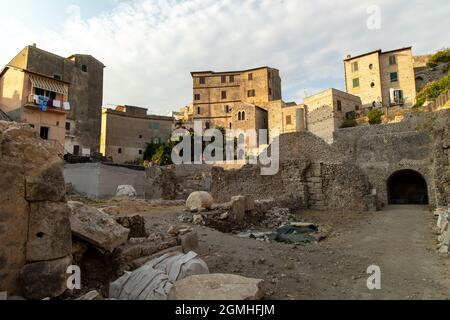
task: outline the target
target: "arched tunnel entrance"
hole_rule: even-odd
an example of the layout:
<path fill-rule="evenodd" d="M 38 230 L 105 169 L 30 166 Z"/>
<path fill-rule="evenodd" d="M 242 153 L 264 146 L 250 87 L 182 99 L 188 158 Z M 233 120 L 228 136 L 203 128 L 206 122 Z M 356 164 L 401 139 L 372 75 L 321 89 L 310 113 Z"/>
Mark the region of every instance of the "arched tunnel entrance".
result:
<path fill-rule="evenodd" d="M 409 204 L 429 204 L 427 183 L 421 174 L 413 170 L 402 170 L 396 172 L 388 179 L 387 186 L 389 205 Z"/>

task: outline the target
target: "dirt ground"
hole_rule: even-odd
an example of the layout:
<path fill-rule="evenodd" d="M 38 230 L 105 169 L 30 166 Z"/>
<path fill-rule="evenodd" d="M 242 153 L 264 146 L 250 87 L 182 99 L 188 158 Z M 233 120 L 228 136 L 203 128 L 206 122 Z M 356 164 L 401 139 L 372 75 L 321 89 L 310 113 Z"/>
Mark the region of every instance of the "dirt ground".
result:
<path fill-rule="evenodd" d="M 267 243 L 252 239 L 242 239 L 233 234 L 225 234 L 206 227 L 193 226 L 199 234 L 200 246 L 198 252 L 207 263 L 212 273 L 232 273 L 244 276 L 265 279 L 266 299 L 296 300 L 302 299 L 450 299 L 450 256 L 441 256 L 436 251 L 436 236 L 433 231 L 434 217 L 427 207 L 419 206 L 391 206 L 380 212 L 359 214 L 351 213 L 343 214 L 324 212 L 301 211 L 296 214 L 299 221 L 316 223 L 327 236 L 325 240 L 319 243 L 302 246 L 277 243 Z M 139 214 L 145 217 L 148 229 L 163 231 L 169 225 L 190 225 L 179 223 L 178 216 L 185 213 L 182 206 L 144 208 Z M 381 290 L 370 291 L 367 287 L 367 268 L 374 264 L 381 268 Z"/>

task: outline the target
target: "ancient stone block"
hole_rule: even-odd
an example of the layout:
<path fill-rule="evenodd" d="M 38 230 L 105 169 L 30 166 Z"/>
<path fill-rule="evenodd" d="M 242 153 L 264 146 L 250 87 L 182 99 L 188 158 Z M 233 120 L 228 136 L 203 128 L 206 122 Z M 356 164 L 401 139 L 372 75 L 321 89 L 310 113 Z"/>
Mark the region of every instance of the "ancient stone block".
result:
<path fill-rule="evenodd" d="M 68 278 L 67 269 L 71 263 L 71 258 L 67 257 L 56 260 L 39 262 L 38 262 L 25 265 L 20 272 L 20 277 L 23 293 L 26 298 L 36 300 L 40 300 L 46 298 L 53 298 L 59 296 L 67 290 L 67 276 Z"/>
<path fill-rule="evenodd" d="M 144 238 L 148 236 L 145 225 L 145 220 L 142 216 L 136 215 L 137 216 L 127 217 L 121 217 L 117 219 L 117 222 L 124 227 L 128 229 L 130 229 L 129 238 Z"/>
<path fill-rule="evenodd" d="M 57 162 L 47 164 L 43 167 L 38 167 L 27 173 L 26 180 L 26 199 L 33 202 L 44 201 L 53 201 L 58 202 L 64 199 L 66 193 L 63 172 L 63 165 L 61 161 L 55 161 Z"/>
<path fill-rule="evenodd" d="M 232 202 L 231 209 L 231 214 L 233 218 L 237 221 L 241 221 L 245 218 L 246 206 L 246 198 L 242 196 L 234 196 L 236 197 L 232 197 L 231 202 Z"/>
<path fill-rule="evenodd" d="M 263 285 L 264 281 L 259 279 L 251 279 L 235 275 L 223 274 L 213 274 L 209 275 L 195 275 L 176 282 L 169 293 L 168 300 L 219 300 L 224 301 L 241 300 L 261 300 L 264 296 Z"/>
<path fill-rule="evenodd" d="M 207 192 L 193 192 L 189 197 L 186 202 L 186 206 L 189 210 L 197 212 L 198 211 L 206 210 L 211 209 L 212 206 L 214 202 L 213 197 Z"/>
<path fill-rule="evenodd" d="M 113 252 L 118 247 L 127 241 L 130 230 L 123 227 L 107 214 L 78 202 L 69 202 L 71 227 L 73 235 L 92 244 L 98 248 L 102 249 L 109 252 Z"/>
<path fill-rule="evenodd" d="M 183 253 L 188 253 L 188 252 L 197 250 L 199 246 L 199 240 L 197 232 L 193 231 L 186 234 L 182 235 L 179 236 L 179 240 L 183 250 Z"/>
<path fill-rule="evenodd" d="M 28 262 L 49 260 L 53 260 L 67 256 L 71 254 L 72 235 L 70 227 L 69 212 L 68 204 L 56 202 L 39 202 L 30 204 L 30 215 L 26 258 Z"/>

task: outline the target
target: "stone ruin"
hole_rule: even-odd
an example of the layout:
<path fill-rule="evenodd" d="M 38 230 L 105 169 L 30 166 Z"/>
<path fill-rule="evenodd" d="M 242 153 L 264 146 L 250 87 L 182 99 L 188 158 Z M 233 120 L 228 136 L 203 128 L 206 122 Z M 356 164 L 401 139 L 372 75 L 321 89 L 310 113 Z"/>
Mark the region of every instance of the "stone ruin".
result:
<path fill-rule="evenodd" d="M 57 296 L 66 290 L 66 271 L 71 262 L 70 256 L 72 251 L 71 231 L 69 217 L 69 210 L 65 198 L 65 185 L 63 175 L 63 161 L 58 157 L 55 149 L 47 142 L 39 138 L 36 132 L 27 125 L 4 122 L 0 122 L 0 184 L 2 188 L 0 195 L 0 260 L 0 291 L 6 291 L 11 295 L 22 295 L 34 299 Z"/>

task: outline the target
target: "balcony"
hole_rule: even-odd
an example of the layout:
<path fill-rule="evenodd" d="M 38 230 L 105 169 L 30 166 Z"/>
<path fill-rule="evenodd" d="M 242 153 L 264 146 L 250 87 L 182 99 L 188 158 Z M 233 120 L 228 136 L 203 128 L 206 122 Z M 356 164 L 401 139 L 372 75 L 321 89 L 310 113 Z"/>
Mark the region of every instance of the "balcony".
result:
<path fill-rule="evenodd" d="M 50 99 L 47 97 L 31 94 L 28 97 L 26 106 L 38 109 L 44 112 L 48 111 L 51 112 L 63 112 L 65 113 L 70 110 L 70 103 L 59 100 L 54 100 Z"/>

